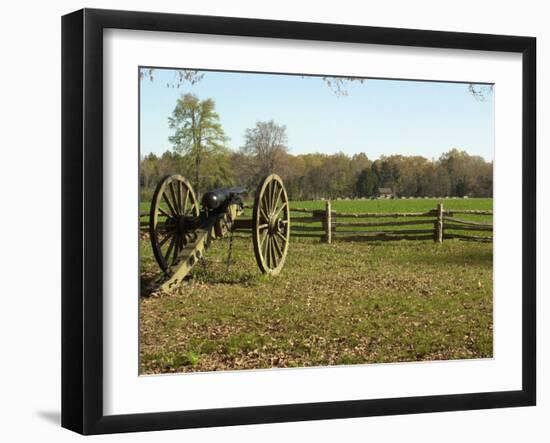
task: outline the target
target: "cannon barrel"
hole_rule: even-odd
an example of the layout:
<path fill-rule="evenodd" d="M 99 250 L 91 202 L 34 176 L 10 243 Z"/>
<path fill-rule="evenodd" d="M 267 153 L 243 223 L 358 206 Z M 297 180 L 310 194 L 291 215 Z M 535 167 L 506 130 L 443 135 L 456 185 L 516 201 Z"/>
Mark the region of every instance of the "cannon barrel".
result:
<path fill-rule="evenodd" d="M 242 187 L 227 187 L 213 190 L 205 193 L 202 198 L 202 205 L 209 210 L 214 210 L 219 208 L 223 204 L 232 199 L 236 197 L 240 197 L 240 195 L 246 192 L 246 188 Z"/>

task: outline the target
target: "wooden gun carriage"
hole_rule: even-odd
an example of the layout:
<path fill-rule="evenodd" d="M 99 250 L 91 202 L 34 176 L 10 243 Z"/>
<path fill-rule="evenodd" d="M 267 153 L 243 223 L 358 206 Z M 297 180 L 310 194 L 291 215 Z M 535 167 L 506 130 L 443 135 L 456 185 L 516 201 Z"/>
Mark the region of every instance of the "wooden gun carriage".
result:
<path fill-rule="evenodd" d="M 158 184 L 153 195 L 149 216 L 149 231 L 151 244 L 155 258 L 165 277 L 161 288 L 167 290 L 180 283 L 202 257 L 212 241 L 223 237 L 233 230 L 251 230 L 253 247 L 257 264 L 262 274 L 277 275 L 282 270 L 288 250 L 290 235 L 290 213 L 287 193 L 282 180 L 277 174 L 271 174 L 262 180 L 256 191 L 251 219 L 238 219 L 244 209 L 242 197 L 247 189 L 239 187 L 217 189 L 203 194 L 200 205 L 189 181 L 180 175 L 170 175 L 163 178 Z"/>

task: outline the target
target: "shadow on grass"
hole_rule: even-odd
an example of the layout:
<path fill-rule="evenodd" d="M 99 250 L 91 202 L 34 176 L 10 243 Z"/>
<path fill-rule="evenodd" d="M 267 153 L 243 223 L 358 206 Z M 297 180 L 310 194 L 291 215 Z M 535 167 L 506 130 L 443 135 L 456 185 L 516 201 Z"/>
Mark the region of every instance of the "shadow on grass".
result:
<path fill-rule="evenodd" d="M 368 243 L 377 246 L 403 241 L 409 242 L 410 241 L 433 241 L 433 234 L 417 235 L 389 235 L 381 234 L 379 235 L 349 235 L 335 238 L 332 242 L 344 243 L 348 242 L 355 243 Z"/>
<path fill-rule="evenodd" d="M 260 284 L 266 277 L 258 272 L 239 271 L 212 269 L 208 267 L 198 266 L 184 280 L 184 282 L 195 282 L 213 284 L 235 285 L 254 286 Z M 149 297 L 159 290 L 160 286 L 164 280 L 160 270 L 158 273 L 144 272 L 140 274 L 140 291 L 141 297 Z"/>
<path fill-rule="evenodd" d="M 161 277 L 160 271 L 158 274 L 148 273 L 141 273 L 140 278 L 140 293 L 141 297 L 147 297 L 151 296 L 154 292 L 158 290 L 162 282 Z"/>
<path fill-rule="evenodd" d="M 420 263 L 430 265 L 435 265 L 439 266 L 443 265 L 447 265 L 451 266 L 456 265 L 465 265 L 474 267 L 478 267 L 486 269 L 492 269 L 493 265 L 493 255 L 492 251 L 483 250 L 471 251 L 447 251 L 447 253 L 434 255 L 428 254 L 419 255 L 414 261 Z"/>
<path fill-rule="evenodd" d="M 432 240 L 428 241 L 422 240 L 413 241 L 413 239 L 405 238 L 401 240 L 391 241 L 377 241 L 372 239 L 368 239 L 346 238 L 344 237 L 335 239 L 334 243 L 360 243 L 367 244 L 374 250 L 387 250 L 389 246 L 394 248 L 393 257 L 389 256 L 385 258 L 391 261 L 400 261 L 407 260 L 412 264 L 440 266 L 449 265 L 465 265 L 487 269 L 492 269 L 493 265 L 493 255 L 491 246 L 481 248 L 473 246 L 475 244 L 480 245 L 490 245 L 490 242 L 472 242 L 464 240 L 447 240 L 443 245 L 434 244 Z M 453 242 L 452 248 L 439 249 L 440 246 L 445 246 L 446 242 Z M 401 248 L 402 245 L 414 245 L 414 248 Z M 460 245 L 460 249 L 455 247 Z M 472 244 L 473 249 L 469 248 Z"/>
<path fill-rule="evenodd" d="M 211 284 L 240 285 L 247 285 L 249 286 L 257 284 L 261 282 L 264 276 L 258 272 L 232 270 L 231 268 L 217 269 L 206 267 L 195 269 L 189 279 L 201 282 L 207 282 Z"/>

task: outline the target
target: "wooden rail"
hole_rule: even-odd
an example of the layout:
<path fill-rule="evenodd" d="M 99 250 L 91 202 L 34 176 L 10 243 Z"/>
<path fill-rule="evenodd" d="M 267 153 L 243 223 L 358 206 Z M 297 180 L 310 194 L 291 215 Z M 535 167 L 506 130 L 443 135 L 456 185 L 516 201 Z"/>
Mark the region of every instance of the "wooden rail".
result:
<path fill-rule="evenodd" d="M 291 223 L 291 235 L 297 237 L 317 237 L 329 244 L 335 240 L 348 241 L 369 240 L 384 241 L 407 240 L 422 240 L 431 239 L 439 244 L 446 239 L 456 239 L 485 242 L 493 241 L 491 236 L 470 235 L 487 232 L 492 233 L 493 224 L 460 219 L 453 216 L 457 215 L 480 216 L 492 216 L 494 212 L 483 210 L 459 210 L 453 209 L 445 210 L 442 203 L 438 204 L 436 208 L 423 212 L 374 212 L 352 213 L 340 212 L 332 210 L 331 201 L 325 201 L 325 209 L 290 208 L 292 213 L 306 214 L 310 216 L 293 216 Z M 404 218 L 409 220 L 386 220 L 390 218 Z M 385 220 L 359 220 L 355 221 L 350 219 L 377 219 Z M 307 226 L 315 222 L 318 226 Z M 426 225 L 433 225 L 428 229 Z M 319 231 L 325 234 L 320 236 Z"/>
<path fill-rule="evenodd" d="M 485 210 L 463 210 L 451 209 L 445 210 L 442 203 L 438 204 L 436 208 L 423 212 L 374 212 L 352 213 L 340 212 L 332 210 L 331 202 L 327 200 L 323 209 L 291 208 L 291 236 L 296 237 L 317 238 L 327 243 L 331 243 L 335 241 L 384 241 L 407 240 L 432 240 L 438 243 L 442 242 L 446 239 L 455 239 L 478 242 L 492 242 L 493 223 L 480 222 L 458 218 L 455 215 L 480 216 L 492 216 L 494 212 Z M 240 228 L 235 229 L 237 233 L 251 232 L 247 221 L 251 223 L 251 219 L 243 219 Z M 148 222 L 143 221 L 139 224 L 143 230 L 147 229 Z M 139 217 L 149 216 L 148 212 L 142 212 Z M 403 218 L 406 220 L 386 220 Z M 427 229 L 427 225 L 433 226 Z"/>

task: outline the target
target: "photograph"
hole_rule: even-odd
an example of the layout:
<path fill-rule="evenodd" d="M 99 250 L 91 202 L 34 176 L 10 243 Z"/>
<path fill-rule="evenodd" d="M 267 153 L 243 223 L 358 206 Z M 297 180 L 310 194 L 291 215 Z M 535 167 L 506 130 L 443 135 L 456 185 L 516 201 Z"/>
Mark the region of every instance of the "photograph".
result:
<path fill-rule="evenodd" d="M 487 439 L 537 437 L 545 410 L 540 408 L 538 295 L 540 289 L 541 173 L 537 155 L 539 95 L 537 91 L 542 19 L 509 22 L 517 13 L 504 13 L 502 21 L 485 21 L 493 9 L 435 14 L 437 22 L 413 8 L 404 23 L 373 16 L 373 8 L 348 9 L 346 17 L 294 3 L 264 16 L 245 6 L 239 8 L 149 11 L 87 8 L 64 12 L 55 40 L 62 71 L 46 71 L 44 84 L 60 86 L 60 114 L 52 112 L 46 128 L 60 137 L 61 153 L 57 176 L 43 161 L 20 163 L 50 174 L 61 186 L 60 230 L 59 248 L 61 273 L 38 267 L 61 288 L 61 300 L 54 334 L 60 335 L 50 368 L 61 388 L 60 426 L 83 435 L 142 433 L 162 431 L 168 440 L 179 439 L 182 431 L 212 433 L 213 439 L 260 430 L 248 440 L 256 442 L 268 426 L 287 431 L 289 440 L 331 439 L 368 433 L 396 440 L 464 435 L 447 431 L 468 418 L 470 431 Z M 37 365 L 14 365 L 30 381 Z M 25 110 L 32 101 L 20 100 L 20 88 L 7 88 Z M 27 349 L 36 349 L 36 328 L 29 328 Z M 36 70 L 16 70 L 15 77 L 36 75 Z M 36 381 L 47 389 L 59 393 L 44 378 Z"/>
<path fill-rule="evenodd" d="M 144 376 L 171 373 L 275 369 L 479 359 L 493 359 L 493 169 L 495 146 L 495 84 L 408 79 L 211 70 L 185 67 L 140 66 L 136 74 L 139 78 L 139 233 L 139 374 Z"/>

